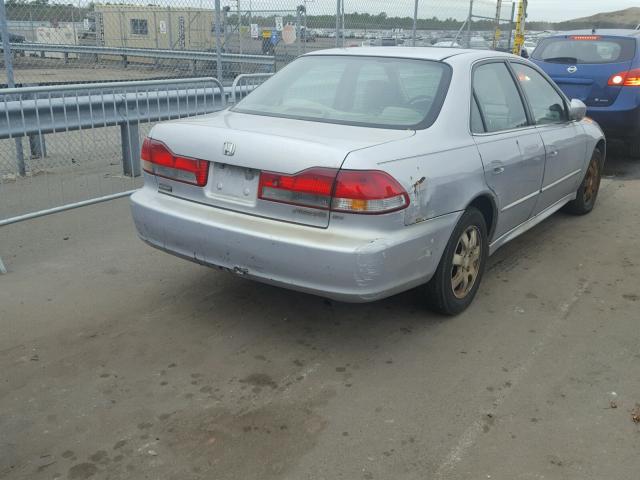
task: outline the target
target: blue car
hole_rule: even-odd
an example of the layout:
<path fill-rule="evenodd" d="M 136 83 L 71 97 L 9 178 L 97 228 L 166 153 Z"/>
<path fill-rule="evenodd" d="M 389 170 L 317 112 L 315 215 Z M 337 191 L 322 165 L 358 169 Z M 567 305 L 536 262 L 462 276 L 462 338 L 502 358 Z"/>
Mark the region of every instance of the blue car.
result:
<path fill-rule="evenodd" d="M 587 115 L 598 122 L 608 138 L 623 140 L 628 147 L 630 156 L 640 157 L 640 30 L 606 30 L 575 31 L 545 38 L 538 45 L 530 59 L 541 67 L 558 85 L 568 97 L 582 100 L 588 107 Z"/>

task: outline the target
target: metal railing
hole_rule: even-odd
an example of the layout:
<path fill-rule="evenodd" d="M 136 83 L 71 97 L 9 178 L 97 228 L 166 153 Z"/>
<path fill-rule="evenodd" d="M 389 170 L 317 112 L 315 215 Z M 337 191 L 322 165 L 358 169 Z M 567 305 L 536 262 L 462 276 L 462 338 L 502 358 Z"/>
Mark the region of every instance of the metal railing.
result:
<path fill-rule="evenodd" d="M 45 52 L 60 53 L 64 54 L 64 59 L 68 62 L 69 54 L 102 56 L 117 56 L 122 57 L 124 66 L 128 63 L 128 57 L 134 57 L 181 60 L 192 62 L 202 61 L 217 62 L 216 51 L 178 50 L 170 50 L 147 48 L 115 47 L 72 45 L 36 43 L 10 43 L 11 52 Z M 262 55 L 227 53 L 221 53 L 222 63 L 241 63 L 274 66 L 274 56 Z"/>
<path fill-rule="evenodd" d="M 225 107 L 228 93 L 219 81 L 212 77 L 173 80 L 143 81 L 0 89 L 0 203 L 0 226 L 62 210 L 100 201 L 124 194 L 140 185 L 136 178 L 140 175 L 139 154 L 142 134 L 141 127 L 158 121 L 171 120 L 214 112 Z M 7 157 L 15 143 L 15 160 L 8 165 Z M 49 192 L 40 204 L 35 201 L 44 191 Z M 85 188 L 91 182 L 97 183 L 95 191 Z M 23 141 L 28 143 L 29 154 L 25 155 Z M 120 164 L 120 172 L 113 168 Z M 119 156 L 121 162 L 113 162 Z"/>
<path fill-rule="evenodd" d="M 270 73 L 265 73 L 263 74 L 260 73 L 256 74 L 242 74 L 237 76 L 234 80 L 231 90 L 231 97 L 230 101 L 234 104 L 246 96 L 258 86 L 274 74 Z"/>

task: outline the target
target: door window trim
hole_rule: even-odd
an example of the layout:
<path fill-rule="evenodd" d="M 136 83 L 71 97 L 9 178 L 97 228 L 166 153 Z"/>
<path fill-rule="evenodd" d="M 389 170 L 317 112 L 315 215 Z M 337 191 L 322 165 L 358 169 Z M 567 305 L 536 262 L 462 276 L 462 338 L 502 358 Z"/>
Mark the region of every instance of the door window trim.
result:
<path fill-rule="evenodd" d="M 529 118 L 530 118 L 532 125 L 541 128 L 549 126 L 565 125 L 576 122 L 570 119 L 569 105 L 569 101 L 565 94 L 545 72 L 538 68 L 535 64 L 519 61 L 515 59 L 508 59 L 507 62 L 509 70 L 511 71 L 518 88 L 525 99 Z M 530 68 L 540 74 L 560 97 L 563 102 L 563 104 L 566 116 L 566 120 L 543 124 L 536 123 L 531 105 L 524 89 L 518 80 L 513 64 L 519 64 Z"/>
<path fill-rule="evenodd" d="M 494 58 L 482 59 L 476 62 L 472 66 L 470 78 L 471 90 L 469 108 L 470 106 L 468 127 L 472 136 L 482 137 L 483 136 L 492 136 L 521 131 L 535 129 L 537 125 L 532 120 L 529 104 L 518 82 L 513 70 L 509 64 L 509 58 Z M 527 125 L 520 127 L 496 131 L 492 132 L 474 133 L 471 127 L 471 109 L 476 93 L 474 87 L 475 70 L 482 65 L 498 63 L 504 64 L 514 83 L 517 90 L 524 109 L 527 121 Z M 486 131 L 486 123 L 480 102 L 477 102 L 481 118 Z"/>

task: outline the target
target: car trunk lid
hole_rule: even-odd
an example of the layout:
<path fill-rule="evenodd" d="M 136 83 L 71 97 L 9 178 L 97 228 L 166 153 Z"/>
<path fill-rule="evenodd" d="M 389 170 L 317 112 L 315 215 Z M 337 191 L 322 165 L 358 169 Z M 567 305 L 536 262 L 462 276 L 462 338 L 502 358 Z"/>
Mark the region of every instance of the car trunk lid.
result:
<path fill-rule="evenodd" d="M 635 39 L 597 35 L 569 35 L 561 37 L 555 37 L 543 40 L 534 52 L 532 60 L 544 69 L 547 74 L 552 78 L 569 98 L 575 98 L 583 101 L 587 106 L 596 107 L 605 107 L 614 103 L 622 87 L 609 85 L 609 80 L 612 76 L 629 70 L 632 66 L 635 55 Z"/>
<path fill-rule="evenodd" d="M 329 220 L 328 211 L 258 199 L 260 172 L 272 172 L 292 174 L 316 167 L 339 170 L 347 155 L 352 151 L 409 137 L 414 134 L 414 130 L 402 130 L 371 128 L 261 116 L 227 111 L 204 117 L 160 124 L 153 127 L 150 137 L 163 143 L 176 155 L 210 162 L 206 185 L 202 187 L 158 176 L 158 189 L 163 192 L 192 201 L 239 212 L 319 227 L 327 227 Z"/>
<path fill-rule="evenodd" d="M 572 65 L 544 64 L 543 68 L 569 98 L 582 100 L 587 106 L 600 107 L 605 107 L 614 103 L 622 87 L 608 85 L 609 79 L 616 74 L 629 70 L 631 66 L 631 62 L 618 63 L 602 65 Z"/>

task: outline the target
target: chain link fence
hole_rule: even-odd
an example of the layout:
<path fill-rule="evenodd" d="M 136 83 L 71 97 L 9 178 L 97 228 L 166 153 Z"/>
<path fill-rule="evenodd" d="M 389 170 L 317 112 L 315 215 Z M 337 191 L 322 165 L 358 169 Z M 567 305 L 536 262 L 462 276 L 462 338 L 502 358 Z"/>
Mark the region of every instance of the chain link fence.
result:
<path fill-rule="evenodd" d="M 79 87 L 60 95 L 69 97 L 62 123 L 49 130 L 27 131 L 24 121 L 27 103 L 33 100 L 26 91 L 12 93 L 11 87 L 72 86 L 110 82 L 142 82 L 138 87 L 140 95 L 153 90 L 157 81 L 212 77 L 219 79 L 227 90 L 223 95 L 231 100 L 234 81 L 241 74 L 239 97 L 296 57 L 309 51 L 336 47 L 385 46 L 409 47 L 434 45 L 508 49 L 514 6 L 512 1 L 488 0 L 253 0 L 159 0 L 153 2 L 72 0 L 64 4 L 43 0 L 5 0 L 5 22 L 0 18 L 0 32 L 7 47 L 3 68 L 0 72 L 0 87 L 10 87 L 0 93 L 0 131 L 9 127 L 10 114 L 21 111 L 24 126 L 9 135 L 0 135 L 0 220 L 38 210 L 130 190 L 140 184 L 135 168 L 123 169 L 125 144 L 121 125 L 129 124 L 131 112 L 117 111 L 119 122 L 102 125 L 98 120 L 69 128 L 71 118 L 85 114 L 85 105 L 71 101 Z M 136 146 L 158 118 L 149 117 L 138 121 Z M 37 101 L 46 103 L 52 99 L 40 96 Z"/>

